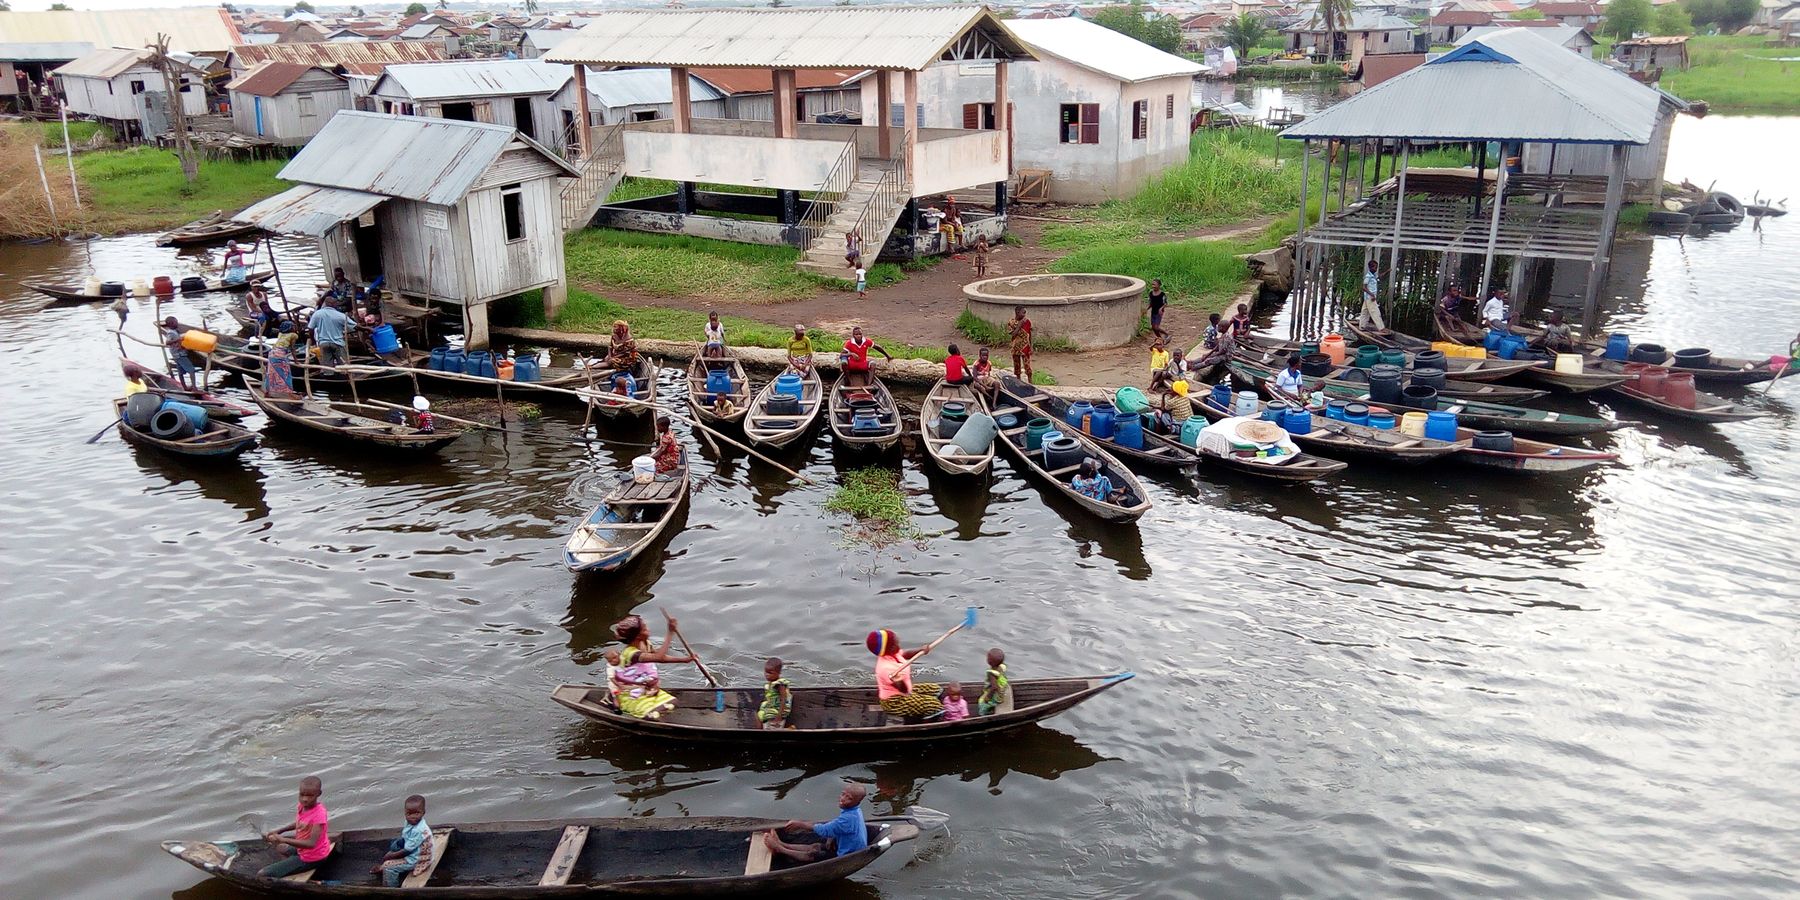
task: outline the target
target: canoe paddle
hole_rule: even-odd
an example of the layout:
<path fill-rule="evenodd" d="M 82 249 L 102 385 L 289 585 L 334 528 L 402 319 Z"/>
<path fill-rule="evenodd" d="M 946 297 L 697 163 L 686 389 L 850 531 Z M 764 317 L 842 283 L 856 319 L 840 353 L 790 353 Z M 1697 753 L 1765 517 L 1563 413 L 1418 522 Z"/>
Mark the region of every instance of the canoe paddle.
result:
<path fill-rule="evenodd" d="M 92 444 L 96 442 L 108 432 L 112 430 L 119 421 L 115 419 L 107 424 L 98 432 L 84 442 L 86 444 Z"/>
<path fill-rule="evenodd" d="M 907 670 L 912 664 L 935 648 L 951 636 L 964 628 L 973 628 L 977 623 L 977 607 L 967 607 L 964 620 L 925 646 L 920 653 L 915 655 L 904 662 L 896 671 L 896 675 Z"/>
<path fill-rule="evenodd" d="M 671 631 L 679 642 L 683 650 L 694 662 L 711 687 L 715 688 L 715 712 L 723 712 L 725 705 L 724 693 L 718 682 L 706 667 L 699 657 L 692 650 L 685 638 L 678 630 L 672 627 Z M 665 619 L 667 617 L 666 609 L 664 610 Z"/>

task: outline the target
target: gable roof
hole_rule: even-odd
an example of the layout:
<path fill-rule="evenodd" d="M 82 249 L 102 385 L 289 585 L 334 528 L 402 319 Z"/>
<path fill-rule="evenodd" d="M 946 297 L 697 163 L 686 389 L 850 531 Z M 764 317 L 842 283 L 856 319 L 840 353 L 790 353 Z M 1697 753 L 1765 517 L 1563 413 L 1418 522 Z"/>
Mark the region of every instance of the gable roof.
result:
<path fill-rule="evenodd" d="M 561 159 L 509 126 L 414 116 L 397 116 L 341 109 L 277 175 L 283 180 L 420 201 L 440 205 L 453 205 L 469 191 L 498 156 L 519 142 L 533 149 L 571 177 L 580 174 Z"/>
<path fill-rule="evenodd" d="M 1474 10 L 1445 9 L 1432 16 L 1427 23 L 1432 26 L 1485 26 L 1494 22 L 1494 15 L 1490 12 Z"/>
<path fill-rule="evenodd" d="M 1515 140 L 1569 143 L 1648 144 L 1666 95 L 1639 83 L 1608 66 L 1586 58 L 1544 38 L 1539 29 L 1506 28 L 1461 47 L 1313 115 L 1282 132 L 1286 138 L 1407 138 L 1433 140 Z"/>
<path fill-rule="evenodd" d="M 615 107 L 672 103 L 673 86 L 670 70 L 665 68 L 642 68 L 589 72 L 586 79 L 588 91 L 604 106 Z M 694 73 L 689 73 L 690 101 L 697 102 L 721 99 L 726 95 Z"/>
<path fill-rule="evenodd" d="M 308 64 L 276 61 L 262 64 L 250 70 L 227 86 L 227 90 L 259 96 L 272 97 L 277 95 L 309 72 L 318 71 L 342 81 L 341 77 L 321 67 Z"/>
<path fill-rule="evenodd" d="M 558 46 L 571 37 L 578 33 L 576 29 L 566 28 L 554 29 L 524 29 L 521 38 L 530 40 L 533 46 L 541 50 L 548 50 Z"/>
<path fill-rule="evenodd" d="M 349 42 L 318 42 L 246 45 L 235 46 L 231 49 L 229 61 L 236 67 L 247 68 L 264 62 L 277 61 L 304 63 L 329 67 L 351 63 L 375 63 L 383 65 L 406 62 L 426 62 L 443 60 L 444 48 L 441 43 L 386 41 L 353 41 Z"/>
<path fill-rule="evenodd" d="M 1189 60 L 1162 51 L 1123 34 L 1082 19 L 1061 18 L 1057 19 L 1014 21 L 1005 23 L 1008 29 L 1041 55 L 1053 56 L 1082 68 L 1129 84 L 1168 77 L 1191 76 L 1200 72 L 1203 67 Z"/>
<path fill-rule="evenodd" d="M 434 23 L 421 22 L 406 28 L 399 33 L 398 37 L 403 40 L 419 40 L 429 38 L 438 30 L 450 31 L 450 26 Z"/>
<path fill-rule="evenodd" d="M 1011 35 L 994 15 L 978 4 L 952 6 L 749 8 L 681 10 L 607 10 L 592 16 L 576 35 L 545 55 L 549 61 L 617 66 L 717 66 L 850 69 L 878 68 L 920 71 L 940 59 L 964 35 L 977 31 L 1009 59 L 1030 59 L 1032 54 Z"/>
<path fill-rule="evenodd" d="M 53 70 L 52 74 L 67 77 L 81 77 L 111 79 L 141 64 L 146 64 L 152 55 L 149 49 L 103 48 L 84 55 Z"/>
<path fill-rule="evenodd" d="M 1601 16 L 1601 10 L 1592 2 L 1580 2 L 1580 0 L 1546 0 L 1537 4 L 1534 8 L 1543 13 L 1546 17 L 1565 16 Z"/>
<path fill-rule="evenodd" d="M 1506 26 L 1492 25 L 1475 27 L 1457 41 L 1456 45 L 1461 46 L 1472 41 L 1484 39 L 1507 27 L 1530 27 L 1543 38 L 1564 47 L 1572 47 L 1571 41 L 1591 46 L 1594 42 L 1592 36 L 1585 28 L 1576 25 L 1546 24 L 1540 23 L 1530 26 L 1518 24 Z M 1588 39 L 1584 42 L 1578 41 L 1583 35 Z"/>
<path fill-rule="evenodd" d="M 217 6 L 187 8 L 91 11 L 75 10 L 26 12 L 0 12 L 0 43 L 86 43 L 96 47 L 143 47 L 153 43 L 158 33 L 169 35 L 171 48 L 193 51 L 223 50 L 241 42 L 242 38 L 228 14 Z"/>
<path fill-rule="evenodd" d="M 374 87 L 378 93 L 384 85 L 394 86 L 417 102 L 470 97 L 490 97 L 547 94 L 560 90 L 573 76 L 573 67 L 534 60 L 486 59 L 488 60 L 396 64 L 390 65 Z"/>
<path fill-rule="evenodd" d="M 1353 11 L 1347 24 L 1338 29 L 1340 32 L 1413 30 L 1417 27 L 1410 21 L 1379 10 L 1358 8 Z M 1296 25 L 1281 29 L 1286 32 L 1322 32 L 1326 30 L 1323 20 L 1318 18 L 1316 12 L 1301 19 Z"/>

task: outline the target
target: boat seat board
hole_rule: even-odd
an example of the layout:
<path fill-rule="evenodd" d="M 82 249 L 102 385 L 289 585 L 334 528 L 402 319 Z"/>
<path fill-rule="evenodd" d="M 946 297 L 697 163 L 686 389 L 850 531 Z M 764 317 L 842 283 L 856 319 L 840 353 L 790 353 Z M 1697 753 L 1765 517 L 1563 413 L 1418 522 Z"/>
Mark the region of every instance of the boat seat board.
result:
<path fill-rule="evenodd" d="M 749 850 L 744 871 L 745 876 L 761 875 L 770 871 L 772 864 L 772 853 L 765 842 L 763 834 L 759 832 L 751 835 L 749 839 Z"/>
<path fill-rule="evenodd" d="M 424 871 L 409 874 L 403 882 L 402 888 L 416 888 L 423 887 L 427 884 L 444 857 L 450 837 L 452 828 L 433 829 L 432 838 L 432 854 L 430 862 Z"/>
<path fill-rule="evenodd" d="M 607 502 L 664 502 L 676 496 L 682 484 L 681 478 L 674 478 L 666 481 L 654 481 L 643 484 L 630 482 L 616 488 L 607 498 Z"/>
<path fill-rule="evenodd" d="M 539 886 L 561 886 L 567 884 L 588 837 L 589 826 L 571 825 L 564 828 L 561 838 L 543 875 L 539 882 Z"/>
<path fill-rule="evenodd" d="M 280 880 L 285 882 L 300 883 L 310 882 L 318 871 L 314 868 L 284 876 Z"/>

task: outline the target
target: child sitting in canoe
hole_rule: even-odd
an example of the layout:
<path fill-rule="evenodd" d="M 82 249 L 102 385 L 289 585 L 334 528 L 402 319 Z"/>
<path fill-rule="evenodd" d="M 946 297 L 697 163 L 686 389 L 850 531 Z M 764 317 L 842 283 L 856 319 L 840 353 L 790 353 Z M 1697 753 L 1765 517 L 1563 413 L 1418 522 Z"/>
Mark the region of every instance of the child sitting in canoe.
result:
<path fill-rule="evenodd" d="M 982 716 L 991 715 L 1008 702 L 1010 691 L 1010 683 L 1008 678 L 1004 651 L 1000 648 L 996 647 L 989 650 L 986 658 L 987 666 L 985 687 L 977 702 L 977 713 Z"/>
<path fill-rule="evenodd" d="M 861 851 L 868 846 L 866 826 L 860 806 L 866 796 L 866 787 L 847 782 L 838 800 L 840 813 L 831 821 L 815 824 L 794 820 L 785 823 L 781 830 L 790 831 L 810 830 L 823 841 L 818 844 L 791 845 L 781 841 L 775 831 L 765 832 L 764 840 L 771 852 L 801 862 L 810 862 L 832 856 L 839 857 Z"/>
<path fill-rule="evenodd" d="M 892 630 L 882 629 L 868 633 L 866 645 L 870 652 L 876 655 L 875 674 L 879 705 L 886 714 L 903 718 L 928 718 L 940 714 L 944 706 L 939 698 L 940 686 L 934 683 L 914 683 L 908 662 L 926 654 L 930 648 L 903 649 L 896 634 Z"/>
<path fill-rule="evenodd" d="M 317 776 L 307 776 L 300 782 L 294 822 L 275 831 L 265 833 L 262 838 L 276 849 L 281 858 L 259 870 L 262 877 L 277 879 L 317 868 L 334 849 L 329 837 L 328 810 L 321 801 L 322 783 Z"/>
<path fill-rule="evenodd" d="M 424 796 L 415 794 L 405 799 L 403 810 L 405 825 L 397 838 L 390 842 L 386 855 L 369 871 L 380 876 L 384 887 L 398 888 L 408 876 L 427 871 L 430 867 L 433 846 L 431 828 L 425 821 L 426 802 Z"/>
<path fill-rule="evenodd" d="M 942 700 L 944 710 L 943 721 L 949 722 L 960 721 L 968 718 L 969 713 L 968 704 L 963 695 L 960 684 L 952 682 L 945 685 Z"/>
<path fill-rule="evenodd" d="M 784 664 L 780 658 L 772 657 L 765 662 L 765 696 L 756 716 L 762 728 L 768 730 L 777 730 L 787 727 L 793 704 L 790 681 L 781 676 Z"/>
<path fill-rule="evenodd" d="M 1114 486 L 1110 478 L 1101 472 L 1096 461 L 1090 457 L 1083 460 L 1077 473 L 1071 481 L 1073 489 L 1084 496 L 1107 503 L 1117 503 L 1121 501 L 1124 492 Z"/>

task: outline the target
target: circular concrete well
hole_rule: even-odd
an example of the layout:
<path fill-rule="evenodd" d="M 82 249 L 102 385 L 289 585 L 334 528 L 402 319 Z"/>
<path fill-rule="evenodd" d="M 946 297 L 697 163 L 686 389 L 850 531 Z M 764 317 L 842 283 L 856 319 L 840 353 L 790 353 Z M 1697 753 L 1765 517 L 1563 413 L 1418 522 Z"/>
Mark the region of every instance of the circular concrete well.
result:
<path fill-rule="evenodd" d="M 1067 273 L 995 278 L 970 283 L 963 288 L 969 313 L 1004 332 L 1005 323 L 1013 317 L 1015 305 L 1024 307 L 1037 339 L 1064 339 L 1082 351 L 1122 346 L 1134 338 L 1140 318 L 1145 281 L 1134 277 L 1092 273 Z"/>

